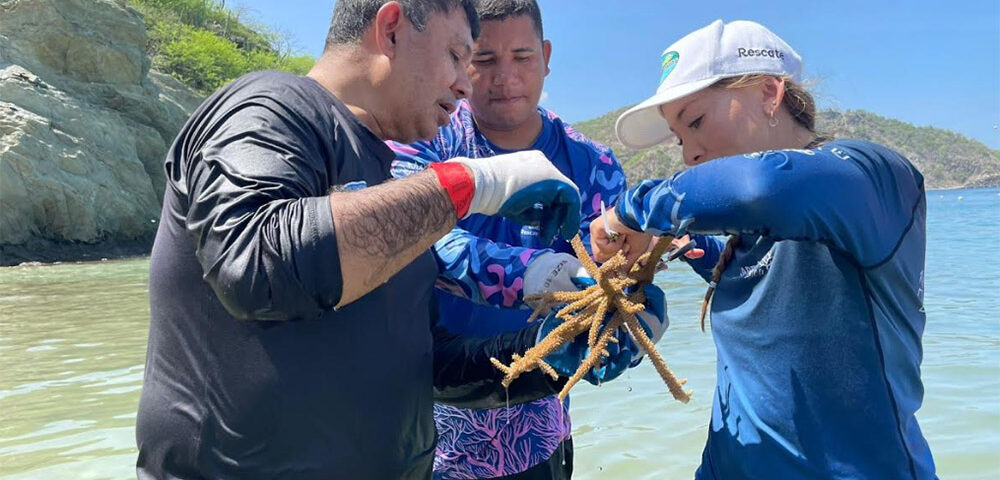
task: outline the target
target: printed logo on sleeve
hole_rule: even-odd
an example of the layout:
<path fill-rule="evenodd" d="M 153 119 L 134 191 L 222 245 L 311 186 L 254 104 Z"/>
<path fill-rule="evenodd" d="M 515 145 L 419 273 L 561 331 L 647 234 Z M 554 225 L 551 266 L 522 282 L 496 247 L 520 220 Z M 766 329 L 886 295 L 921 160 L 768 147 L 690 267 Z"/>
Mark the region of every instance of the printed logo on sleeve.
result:
<path fill-rule="evenodd" d="M 330 190 L 331 193 L 336 192 L 349 192 L 361 190 L 367 187 L 367 183 L 363 179 L 358 181 L 353 181 L 345 184 L 332 186 Z"/>
<path fill-rule="evenodd" d="M 773 258 L 774 247 L 772 247 L 755 265 L 743 267 L 740 273 L 742 279 L 750 279 L 760 277 L 767 273 L 769 271 Z"/>
<path fill-rule="evenodd" d="M 831 147 L 830 152 L 835 156 L 843 160 L 851 160 L 851 159 L 850 155 L 836 147 Z"/>
<path fill-rule="evenodd" d="M 920 306 L 919 310 L 921 313 L 925 313 L 924 298 L 925 272 L 922 268 L 919 278 L 917 295 L 920 302 Z"/>

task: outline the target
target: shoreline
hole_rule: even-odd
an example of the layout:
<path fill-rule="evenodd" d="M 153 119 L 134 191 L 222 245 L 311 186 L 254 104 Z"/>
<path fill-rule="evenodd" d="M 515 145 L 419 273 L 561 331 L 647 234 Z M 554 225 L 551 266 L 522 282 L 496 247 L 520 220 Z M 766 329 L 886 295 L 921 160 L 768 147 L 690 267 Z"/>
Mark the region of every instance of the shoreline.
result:
<path fill-rule="evenodd" d="M 972 187 L 963 186 L 959 187 L 943 187 L 928 189 L 925 188 L 925 192 L 951 191 L 960 190 L 968 190 L 991 189 L 995 189 L 1000 188 L 1000 186 L 990 186 Z"/>
<path fill-rule="evenodd" d="M 0 245 L 0 267 L 33 266 L 47 266 L 68 263 L 83 263 L 146 257 L 150 255 L 154 238 L 153 234 L 147 238 L 128 240 L 108 240 L 93 244 L 36 240 L 26 245 Z M 987 186 L 989 187 L 944 187 L 924 190 L 928 193 L 935 192 L 949 192 L 959 190 L 981 190 L 998 189 L 999 187 Z"/>
<path fill-rule="evenodd" d="M 62 263 L 73 263 L 96 262 L 141 257 L 146 257 L 150 255 L 153 242 L 153 234 L 146 238 L 127 240 L 108 240 L 93 244 L 75 243 L 71 242 L 35 241 L 31 243 L 22 245 L 0 245 L 0 267 L 52 265 Z"/>

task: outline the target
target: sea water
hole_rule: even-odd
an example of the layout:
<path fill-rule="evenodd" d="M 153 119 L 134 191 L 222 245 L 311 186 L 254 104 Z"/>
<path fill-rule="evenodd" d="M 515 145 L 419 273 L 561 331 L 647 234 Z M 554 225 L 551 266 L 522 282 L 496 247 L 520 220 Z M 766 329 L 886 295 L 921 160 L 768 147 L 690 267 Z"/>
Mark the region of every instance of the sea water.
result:
<path fill-rule="evenodd" d="M 134 427 L 148 331 L 148 259 L 88 263 L 0 268 L 0 479 L 123 479 L 135 477 Z M 941 479 L 1000 479 L 1000 321 L 1000 190 L 996 189 L 928 191 L 928 235 L 925 302 L 927 314 L 922 372 L 926 397 L 917 417 L 932 449 Z M 696 319 L 706 284 L 678 262 L 656 279 L 669 295 L 671 326 L 658 347 L 677 376 L 687 378 L 695 396 L 687 405 L 675 402 L 648 361 L 600 388 L 580 383 L 571 394 L 576 479 L 690 478 L 699 462 L 707 431 L 715 373 L 715 352 L 710 330 L 702 334 Z"/>

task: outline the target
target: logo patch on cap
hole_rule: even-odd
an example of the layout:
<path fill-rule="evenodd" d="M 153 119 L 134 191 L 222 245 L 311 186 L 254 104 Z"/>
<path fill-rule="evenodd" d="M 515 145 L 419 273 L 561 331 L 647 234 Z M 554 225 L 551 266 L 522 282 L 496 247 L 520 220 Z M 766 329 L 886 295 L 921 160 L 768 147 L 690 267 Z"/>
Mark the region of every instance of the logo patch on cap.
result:
<path fill-rule="evenodd" d="M 678 52 L 674 51 L 665 51 L 661 57 L 661 77 L 659 82 L 662 83 L 673 70 L 676 66 L 679 58 Z"/>

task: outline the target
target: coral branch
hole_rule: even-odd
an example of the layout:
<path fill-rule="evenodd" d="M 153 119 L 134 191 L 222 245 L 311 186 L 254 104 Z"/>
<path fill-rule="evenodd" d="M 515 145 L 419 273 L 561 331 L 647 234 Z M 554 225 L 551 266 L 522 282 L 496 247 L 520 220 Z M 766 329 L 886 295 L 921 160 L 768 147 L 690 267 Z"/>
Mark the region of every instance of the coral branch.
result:
<path fill-rule="evenodd" d="M 577 370 L 569 379 L 559 395 L 561 399 L 593 368 L 599 368 L 608 353 L 608 343 L 618 343 L 615 333 L 621 328 L 626 329 L 638 346 L 644 350 L 675 399 L 685 403 L 690 400 L 691 392 L 682 390 L 686 380 L 677 380 L 634 315 L 644 309 L 645 294 L 642 287 L 651 282 L 658 262 L 674 238 L 666 236 L 659 239 L 650 253 L 644 254 L 629 272 L 625 271 L 626 259 L 620 252 L 599 267 L 593 262 L 578 236 L 573 238 L 571 244 L 582 265 L 597 283 L 581 291 L 549 293 L 526 299 L 537 306 L 530 320 L 548 314 L 556 304 L 566 304 L 555 314 L 562 322 L 541 341 L 522 355 L 514 355 L 510 364 L 506 365 L 492 357 L 491 362 L 506 375 L 502 383 L 505 387 L 523 373 L 539 368 L 554 378 L 559 377 L 554 369 L 544 361 L 545 357 L 567 343 L 572 342 L 580 335 L 586 333 L 590 351 Z M 625 289 L 634 285 L 634 293 L 626 294 Z M 611 319 L 605 322 L 609 314 Z"/>

